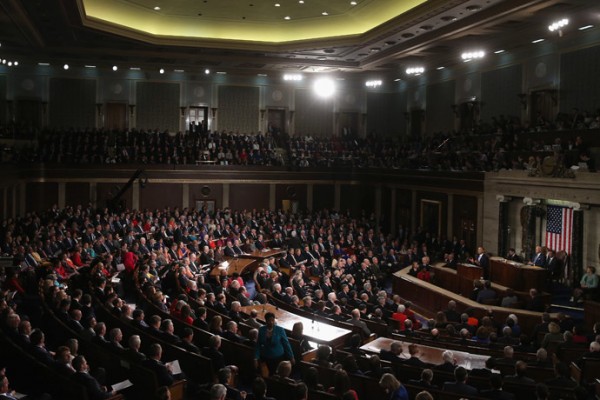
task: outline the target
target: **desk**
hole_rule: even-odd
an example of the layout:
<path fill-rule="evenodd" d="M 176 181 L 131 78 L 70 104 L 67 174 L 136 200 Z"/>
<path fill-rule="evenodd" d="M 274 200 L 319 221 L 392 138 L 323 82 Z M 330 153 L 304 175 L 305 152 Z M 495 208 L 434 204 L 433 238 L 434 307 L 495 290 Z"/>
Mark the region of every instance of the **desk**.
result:
<path fill-rule="evenodd" d="M 461 351 L 451 350 L 456 360 L 456 365 L 461 366 L 467 369 L 482 368 L 485 366 L 485 361 L 490 357 L 486 355 L 473 354 Z M 422 345 L 417 345 L 419 350 L 418 357 L 424 362 L 434 365 L 443 364 L 442 354 L 446 349 L 433 347 Z M 371 353 L 379 354 L 381 350 L 389 350 L 391 343 L 398 340 L 390 338 L 380 337 L 362 346 L 361 350 Z M 408 350 L 409 343 L 405 342 L 400 342 L 402 345 L 402 353 L 399 358 L 402 360 L 410 358 Z M 443 346 L 442 342 L 439 346 Z"/>
<path fill-rule="evenodd" d="M 217 277 L 221 275 L 221 271 L 226 271 L 227 276 L 230 276 L 237 272 L 240 276 L 252 267 L 256 260 L 252 259 L 228 258 L 225 260 L 229 264 L 225 267 L 222 263 L 217 265 L 211 270 L 210 275 L 214 277 Z"/>
<path fill-rule="evenodd" d="M 277 257 L 287 252 L 283 249 L 274 249 L 266 248 L 262 250 L 254 250 L 253 252 L 239 255 L 238 258 L 258 260 L 256 261 L 262 261 L 268 258 L 273 257 Z"/>
<path fill-rule="evenodd" d="M 256 310 L 258 313 L 257 319 L 264 322 L 264 316 L 266 312 L 271 312 L 275 315 L 277 324 L 285 329 L 289 334 L 292 330 L 295 323 L 302 322 L 304 328 L 303 333 L 310 341 L 326 344 L 334 348 L 339 348 L 343 347 L 346 341 L 352 334 L 351 330 L 336 327 L 325 323 L 312 320 L 274 306 L 269 303 L 264 305 L 257 305 L 245 306 L 241 308 L 242 313 L 249 315 L 252 310 Z"/>
<path fill-rule="evenodd" d="M 537 288 L 539 292 L 543 292 L 546 286 L 547 272 L 544 268 L 537 267 L 506 260 L 500 257 L 490 257 L 490 277 L 492 281 L 501 285 L 512 288 L 513 290 L 527 292 L 532 288 Z"/>

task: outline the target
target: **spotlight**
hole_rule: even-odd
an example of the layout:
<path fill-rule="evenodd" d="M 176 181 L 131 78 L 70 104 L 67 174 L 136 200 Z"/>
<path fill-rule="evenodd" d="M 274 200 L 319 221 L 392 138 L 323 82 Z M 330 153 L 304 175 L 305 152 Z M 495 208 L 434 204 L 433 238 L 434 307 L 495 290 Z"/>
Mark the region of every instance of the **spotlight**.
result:
<path fill-rule="evenodd" d="M 425 70 L 424 67 L 410 67 L 406 69 L 406 73 L 409 75 L 418 75 L 422 74 Z"/>
<path fill-rule="evenodd" d="M 112 68 L 113 71 L 117 71 L 118 69 L 118 68 L 115 64 Z"/>
<path fill-rule="evenodd" d="M 382 81 L 380 80 L 371 80 L 365 82 L 365 86 L 369 88 L 376 88 L 382 85 Z"/>
<path fill-rule="evenodd" d="M 317 95 L 317 96 L 325 98 L 330 97 L 334 94 L 335 90 L 335 85 L 333 81 L 329 78 L 320 78 L 315 81 L 313 85 L 313 89 Z"/>
<path fill-rule="evenodd" d="M 558 21 L 556 21 L 550 25 L 549 24 L 548 29 L 552 32 L 560 29 L 569 24 L 569 20 L 565 18 Z"/>
<path fill-rule="evenodd" d="M 164 74 L 165 70 L 162 68 L 160 68 L 159 71 L 160 74 Z"/>
<path fill-rule="evenodd" d="M 209 69 L 205 69 L 204 73 L 205 71 L 205 74 L 210 74 L 210 70 Z"/>
<path fill-rule="evenodd" d="M 19 62 L 18 61 L 14 61 L 13 65 L 16 66 L 20 65 L 19 64 Z"/>
<path fill-rule="evenodd" d="M 69 69 L 69 65 L 68 64 L 64 64 L 63 68 L 64 70 L 68 70 Z"/>
<path fill-rule="evenodd" d="M 8 61 L 7 65 L 10 67 L 14 66 L 13 65 L 12 61 Z"/>
<path fill-rule="evenodd" d="M 463 61 L 477 59 L 481 59 L 485 56 L 485 52 L 480 50 L 478 51 L 466 52 L 462 53 L 461 57 Z"/>
<path fill-rule="evenodd" d="M 303 78 L 304 77 L 300 74 L 284 74 L 283 78 L 285 82 L 286 81 L 301 81 Z"/>

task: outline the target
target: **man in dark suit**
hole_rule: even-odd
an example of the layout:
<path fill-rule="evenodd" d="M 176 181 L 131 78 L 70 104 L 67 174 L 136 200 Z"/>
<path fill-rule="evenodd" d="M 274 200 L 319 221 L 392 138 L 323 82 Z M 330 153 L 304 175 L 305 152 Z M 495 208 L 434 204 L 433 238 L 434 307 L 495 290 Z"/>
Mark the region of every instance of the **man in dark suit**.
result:
<path fill-rule="evenodd" d="M 454 371 L 455 382 L 445 382 L 442 389 L 444 392 L 448 392 L 458 394 L 462 396 L 468 397 L 473 396 L 478 396 L 478 390 L 474 387 L 467 384 L 466 382 L 468 375 L 467 370 L 463 367 L 457 367 Z"/>
<path fill-rule="evenodd" d="M 45 336 L 43 332 L 38 329 L 34 329 L 30 336 L 31 347 L 30 352 L 37 360 L 45 364 L 50 366 L 54 364 L 53 354 L 48 351 L 45 346 Z"/>
<path fill-rule="evenodd" d="M 535 254 L 529 264 L 532 265 L 540 267 L 544 267 L 546 263 L 546 256 L 543 251 L 542 247 L 538 245 L 535 249 Z"/>
<path fill-rule="evenodd" d="M 209 338 L 208 345 L 202 349 L 202 355 L 206 357 L 211 359 L 213 368 L 214 370 L 218 370 L 225 367 L 225 361 L 224 356 L 219 350 L 221 346 L 221 337 L 217 335 L 214 335 Z"/>
<path fill-rule="evenodd" d="M 147 359 L 146 355 L 140 352 L 141 344 L 141 339 L 139 335 L 131 335 L 128 340 L 129 347 L 125 350 L 125 356 L 132 360 L 139 362 L 143 361 Z"/>
<path fill-rule="evenodd" d="M 404 364 L 421 368 L 426 368 L 427 364 L 418 358 L 418 356 L 419 350 L 417 345 L 413 343 L 411 343 L 408 347 L 409 355 L 410 353 L 410 358 L 405 361 Z"/>
<path fill-rule="evenodd" d="M 452 373 L 454 372 L 456 367 L 454 358 L 454 354 L 449 350 L 445 350 L 442 354 L 443 363 L 435 366 L 434 369 L 435 370 L 443 371 Z"/>
<path fill-rule="evenodd" d="M 483 279 L 488 280 L 489 278 L 489 270 L 490 266 L 489 262 L 489 258 L 484 247 L 480 246 L 477 250 L 477 258 L 471 258 L 470 261 L 475 264 L 482 268 Z"/>
<path fill-rule="evenodd" d="M 546 385 L 550 387 L 570 388 L 574 388 L 577 386 L 577 382 L 571 379 L 570 373 L 570 369 L 568 365 L 562 362 L 556 363 L 554 368 L 555 374 L 555 378 L 545 381 Z"/>
<path fill-rule="evenodd" d="M 162 352 L 162 348 L 159 344 L 155 343 L 151 345 L 151 346 L 149 351 L 147 355 L 148 359 L 143 362 L 143 365 L 154 372 L 156 376 L 157 380 L 159 386 L 169 386 L 174 383 L 174 379 L 171 368 L 172 367 L 168 366 L 161 362 Z"/>
<path fill-rule="evenodd" d="M 103 388 L 95 378 L 89 374 L 89 367 L 86 360 L 83 356 L 79 355 L 72 360 L 72 365 L 76 372 L 71 377 L 74 381 L 84 386 L 87 392 L 88 396 L 91 400 L 98 400 L 107 399 L 116 393 L 114 392 L 110 392 Z"/>
<path fill-rule="evenodd" d="M 527 363 L 523 361 L 517 361 L 515 365 L 515 375 L 510 375 L 505 377 L 505 382 L 510 382 L 511 384 L 515 383 L 516 384 L 535 384 L 534 380 L 526 376 Z"/>
<path fill-rule="evenodd" d="M 432 384 L 433 376 L 433 372 L 431 369 L 425 368 L 421 373 L 420 379 L 418 380 L 410 380 L 409 383 L 414 386 L 417 386 L 424 389 L 425 390 L 433 389 L 437 389 L 437 386 L 436 386 Z"/>
<path fill-rule="evenodd" d="M 193 338 L 194 334 L 192 329 L 187 327 L 183 329 L 183 333 L 181 339 L 176 345 L 188 351 L 196 354 L 200 354 L 200 350 L 197 346 L 193 344 Z"/>
<path fill-rule="evenodd" d="M 514 394 L 508 392 L 502 391 L 502 378 L 500 374 L 492 374 L 490 377 L 490 385 L 492 389 L 482 391 L 481 394 L 482 396 L 492 400 L 514 400 L 515 398 Z"/>

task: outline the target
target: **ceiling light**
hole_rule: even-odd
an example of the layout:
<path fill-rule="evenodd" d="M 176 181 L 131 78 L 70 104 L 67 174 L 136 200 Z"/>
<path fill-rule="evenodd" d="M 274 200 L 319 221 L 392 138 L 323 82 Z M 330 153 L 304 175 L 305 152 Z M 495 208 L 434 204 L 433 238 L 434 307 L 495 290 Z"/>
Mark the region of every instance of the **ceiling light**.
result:
<path fill-rule="evenodd" d="M 382 81 L 380 80 L 371 80 L 365 82 L 365 86 L 369 88 L 376 88 L 382 85 Z"/>
<path fill-rule="evenodd" d="M 154 9 L 155 11 L 159 11 L 162 9 L 158 6 L 155 6 Z"/>
<path fill-rule="evenodd" d="M 118 68 L 115 64 L 112 68 L 113 71 L 117 71 L 118 69 Z"/>
<path fill-rule="evenodd" d="M 85 68 L 96 68 L 96 66 L 94 65 L 84 65 Z"/>
<path fill-rule="evenodd" d="M 64 70 L 68 70 L 69 69 L 69 65 L 68 64 L 64 64 L 63 68 Z"/>
<path fill-rule="evenodd" d="M 50 64 L 51 63 L 43 62 L 38 62 L 38 65 L 41 66 L 49 66 Z"/>
<path fill-rule="evenodd" d="M 275 3 L 274 6 L 276 7 L 280 7 L 280 4 L 279 3 Z"/>
<path fill-rule="evenodd" d="M 394 79 L 394 83 L 395 82 L 401 81 L 401 78 L 398 78 Z"/>
<path fill-rule="evenodd" d="M 130 67 L 130 70 L 134 71 L 138 71 L 142 69 L 139 67 Z"/>
<path fill-rule="evenodd" d="M 215 73 L 222 75 L 226 75 L 227 73 L 223 71 L 218 71 Z"/>
<path fill-rule="evenodd" d="M 18 61 L 14 61 L 13 65 L 16 66 L 20 65 L 19 64 L 19 62 Z"/>
<path fill-rule="evenodd" d="M 7 65 L 10 67 L 13 65 L 12 61 L 8 61 Z"/>
<path fill-rule="evenodd" d="M 205 71 L 205 74 L 210 74 L 210 70 L 209 69 L 205 69 L 204 73 Z"/>
<path fill-rule="evenodd" d="M 461 58 L 464 60 L 480 59 L 484 57 L 485 56 L 485 52 L 480 50 L 478 51 L 466 52 L 462 53 Z"/>
<path fill-rule="evenodd" d="M 325 98 L 330 97 L 334 94 L 335 90 L 335 84 L 333 80 L 329 78 L 320 78 L 315 81 L 313 85 L 313 89 L 317 95 L 317 96 Z"/>
<path fill-rule="evenodd" d="M 436 69 L 438 70 L 442 70 L 446 68 L 443 66 L 438 67 Z"/>
<path fill-rule="evenodd" d="M 328 16 L 329 15 L 328 12 L 324 11 L 325 12 L 322 12 L 323 17 L 324 16 Z"/>
<path fill-rule="evenodd" d="M 285 20 L 289 20 L 292 18 L 289 16 L 285 16 L 284 18 Z"/>
<path fill-rule="evenodd" d="M 263 77 L 267 77 L 268 75 L 267 74 L 259 73 L 256 75 Z"/>
<path fill-rule="evenodd" d="M 553 22 L 552 24 L 548 26 L 548 29 L 552 32 L 560 29 L 569 24 L 569 20 L 565 18 L 558 21 Z"/>
<path fill-rule="evenodd" d="M 358 4 L 357 3 L 356 1 L 352 1 L 351 0 L 350 5 L 354 6 Z"/>
<path fill-rule="evenodd" d="M 406 69 L 406 73 L 409 75 L 418 75 L 422 74 L 425 70 L 424 67 L 410 67 Z"/>
<path fill-rule="evenodd" d="M 299 0 L 299 4 L 304 4 L 304 0 Z"/>
<path fill-rule="evenodd" d="M 160 68 L 159 71 L 160 74 L 164 74 L 165 70 L 162 68 Z"/>
<path fill-rule="evenodd" d="M 284 74 L 283 77 L 284 81 L 300 81 L 303 79 L 303 75 L 299 74 Z"/>
<path fill-rule="evenodd" d="M 593 25 L 585 25 L 587 26 L 583 26 L 577 29 L 581 31 L 589 29 L 593 27 Z"/>
<path fill-rule="evenodd" d="M 544 41 L 546 39 L 541 38 L 539 39 L 533 40 L 532 43 L 534 44 L 539 43 Z"/>
<path fill-rule="evenodd" d="M 503 49 L 499 49 L 501 50 L 494 51 L 494 54 L 500 54 L 505 52 L 505 50 Z"/>
<path fill-rule="evenodd" d="M 182 73 L 185 71 L 182 69 L 175 69 L 174 72 Z"/>

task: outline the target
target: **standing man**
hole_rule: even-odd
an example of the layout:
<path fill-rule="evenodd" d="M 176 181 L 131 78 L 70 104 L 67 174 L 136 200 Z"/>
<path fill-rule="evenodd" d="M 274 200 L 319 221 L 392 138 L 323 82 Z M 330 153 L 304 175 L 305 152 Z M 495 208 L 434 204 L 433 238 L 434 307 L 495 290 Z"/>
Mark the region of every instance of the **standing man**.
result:
<path fill-rule="evenodd" d="M 540 267 L 544 267 L 546 263 L 546 256 L 541 246 L 537 245 L 535 249 L 535 253 L 536 253 L 533 258 L 528 264 L 536 266 Z"/>
<path fill-rule="evenodd" d="M 490 264 L 489 257 L 486 252 L 484 247 L 480 246 L 477 250 L 478 255 L 476 259 L 471 259 L 470 261 L 483 269 L 483 279 L 485 280 L 489 280 L 489 274 Z"/>

